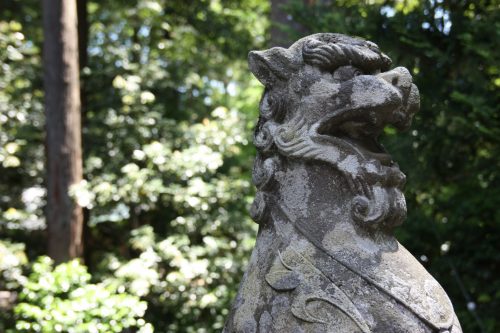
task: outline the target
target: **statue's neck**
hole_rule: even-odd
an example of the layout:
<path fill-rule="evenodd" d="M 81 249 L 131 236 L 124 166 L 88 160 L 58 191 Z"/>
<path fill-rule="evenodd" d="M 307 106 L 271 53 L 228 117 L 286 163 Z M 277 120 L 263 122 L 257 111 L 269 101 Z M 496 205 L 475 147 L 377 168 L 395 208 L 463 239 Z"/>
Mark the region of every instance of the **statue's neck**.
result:
<path fill-rule="evenodd" d="M 267 196 L 272 197 L 276 203 L 267 206 L 278 205 L 284 209 L 291 220 L 305 223 L 320 232 L 326 232 L 340 223 L 352 224 L 357 229 L 369 231 L 381 230 L 386 233 L 394 226 L 401 224 L 406 215 L 406 207 L 403 194 L 397 187 L 383 186 L 379 184 L 372 185 L 368 183 L 360 184 L 364 179 L 356 180 L 349 179 L 344 175 L 327 163 L 292 161 L 287 161 L 273 174 L 273 185 L 262 192 Z M 352 185 L 358 181 L 358 188 Z"/>

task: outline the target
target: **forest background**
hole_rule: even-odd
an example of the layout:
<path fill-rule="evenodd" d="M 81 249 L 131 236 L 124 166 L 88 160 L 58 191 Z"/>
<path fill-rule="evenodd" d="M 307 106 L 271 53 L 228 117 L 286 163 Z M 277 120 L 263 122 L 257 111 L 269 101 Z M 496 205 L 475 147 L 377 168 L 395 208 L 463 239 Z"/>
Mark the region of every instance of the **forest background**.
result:
<path fill-rule="evenodd" d="M 395 136 L 391 127 L 386 129 L 383 141 L 408 177 L 406 192 L 409 216 L 397 233 L 400 240 L 442 284 L 452 299 L 465 332 L 500 332 L 500 134 L 499 89 L 500 3 L 496 0 L 378 0 L 362 1 L 210 0 L 188 1 L 146 0 L 78 1 L 78 19 L 81 119 L 83 179 L 67 189 L 72 202 L 82 209 L 83 229 L 81 252 L 67 257 L 47 256 L 57 243 L 47 228 L 57 230 L 47 204 L 46 130 L 43 43 L 48 37 L 42 21 L 42 4 L 36 0 L 1 0 L 0 5 L 0 332 L 220 332 L 254 243 L 257 228 L 247 213 L 254 191 L 249 178 L 255 151 L 250 140 L 263 87 L 252 77 L 245 62 L 248 51 L 287 43 L 312 32 L 337 32 L 364 37 L 378 44 L 397 64 L 409 68 L 422 95 L 421 108 L 409 132 Z"/>

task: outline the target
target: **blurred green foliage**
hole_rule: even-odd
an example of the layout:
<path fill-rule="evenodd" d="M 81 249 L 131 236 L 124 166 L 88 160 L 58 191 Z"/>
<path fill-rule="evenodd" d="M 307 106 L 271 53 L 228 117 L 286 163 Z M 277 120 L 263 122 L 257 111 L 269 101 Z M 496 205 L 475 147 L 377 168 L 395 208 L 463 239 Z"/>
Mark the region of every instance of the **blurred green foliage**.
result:
<path fill-rule="evenodd" d="M 53 268 L 51 258 L 41 256 L 32 266 L 32 272 L 26 282 L 19 297 L 19 302 L 15 307 L 14 311 L 16 318 L 15 330 L 7 330 L 7 332 L 41 332 L 45 333 L 64 332 L 86 333 L 91 332 L 122 332 L 125 328 L 136 327 L 138 333 L 144 333 L 153 332 L 153 327 L 142 318 L 148 305 L 136 296 L 129 295 L 123 292 L 123 286 L 107 281 L 96 284 L 89 283 L 91 276 L 84 267 L 76 259 Z"/>
<path fill-rule="evenodd" d="M 25 332 L 112 332 L 141 327 L 151 323 L 157 332 L 215 332 L 221 330 L 254 241 L 256 226 L 247 215 L 253 189 L 249 182 L 253 151 L 249 141 L 262 88 L 246 69 L 246 56 L 250 48 L 264 48 L 268 3 L 258 0 L 178 2 L 159 0 L 88 2 L 88 61 L 82 69 L 84 166 L 86 180 L 70 189 L 75 200 L 86 209 L 85 267 L 74 262 L 52 268 L 46 259 L 36 259 L 45 252 L 43 209 L 45 193 L 43 187 L 43 98 L 41 80 L 41 61 L 42 33 L 38 1 L 2 1 L 0 20 L 0 127 L 0 232 L 7 241 L 0 242 L 0 251 L 9 248 L 9 255 L 0 257 L 0 275 L 20 277 L 14 282 L 0 283 L 0 289 L 18 293 L 16 305 L 1 314 L 0 332 L 9 329 Z M 28 259 L 12 259 L 25 243 Z M 54 279 L 61 279 L 56 285 L 50 285 Z"/>
<path fill-rule="evenodd" d="M 85 267 L 75 261 L 54 267 L 45 254 L 43 123 L 43 98 L 41 61 L 42 31 L 39 0 L 4 0 L 0 5 L 0 235 L 0 290 L 15 296 L 13 304 L 0 310 L 0 331 L 21 332 L 150 332 L 220 332 L 252 248 L 257 229 L 246 214 L 253 192 L 249 176 L 254 150 L 249 142 L 262 88 L 251 76 L 245 63 L 248 50 L 266 48 L 269 6 L 268 0 L 223 0 L 187 1 L 141 0 L 88 1 L 88 61 L 82 69 L 84 166 L 85 180 L 71 189 L 72 196 L 85 208 Z M 499 273 L 500 182 L 498 90 L 500 85 L 498 53 L 494 46 L 500 38 L 498 2 L 490 1 L 345 1 L 292 1 L 287 10 L 308 32 L 333 31 L 362 36 L 375 42 L 392 57 L 395 64 L 409 67 L 422 94 L 422 108 L 410 133 L 395 135 L 389 128 L 384 141 L 408 175 L 407 196 L 409 217 L 399 236 L 402 241 L 440 281 L 452 297 L 465 332 L 498 332 L 497 318 L 500 296 Z"/>

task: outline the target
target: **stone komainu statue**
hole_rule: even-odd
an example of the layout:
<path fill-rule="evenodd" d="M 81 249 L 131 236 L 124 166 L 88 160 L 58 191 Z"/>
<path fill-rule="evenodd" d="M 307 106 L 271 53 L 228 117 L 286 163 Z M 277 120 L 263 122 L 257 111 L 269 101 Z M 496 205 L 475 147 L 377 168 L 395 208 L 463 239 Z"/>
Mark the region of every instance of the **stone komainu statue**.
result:
<path fill-rule="evenodd" d="M 252 72 L 266 87 L 260 103 L 260 117 L 255 131 L 254 142 L 258 151 L 254 166 L 253 181 L 258 190 L 250 213 L 260 227 L 251 259 L 223 332 L 267 332 L 398 333 L 462 332 L 451 303 L 441 286 L 393 236 L 393 228 L 401 224 L 406 216 L 405 198 L 402 192 L 406 177 L 377 140 L 386 125 L 401 130 L 408 128 L 414 114 L 419 108 L 419 94 L 407 69 L 400 67 L 389 70 L 392 61 L 373 43 L 338 34 L 322 33 L 300 39 L 288 49 L 280 48 L 250 52 L 249 65 Z"/>

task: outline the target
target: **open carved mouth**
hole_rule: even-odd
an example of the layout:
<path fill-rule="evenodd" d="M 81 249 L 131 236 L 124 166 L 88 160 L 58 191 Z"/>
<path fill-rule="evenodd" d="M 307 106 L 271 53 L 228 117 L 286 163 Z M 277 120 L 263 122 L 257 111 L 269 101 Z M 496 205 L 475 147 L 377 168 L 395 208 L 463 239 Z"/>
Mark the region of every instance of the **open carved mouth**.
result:
<path fill-rule="evenodd" d="M 325 117 L 319 121 L 316 131 L 320 138 L 327 141 L 340 141 L 367 159 L 376 159 L 383 165 L 390 166 L 394 163 L 391 156 L 385 149 L 378 139 L 385 126 L 391 125 L 391 121 L 384 113 L 387 109 L 387 104 L 377 111 L 377 108 L 365 109 L 356 109 L 358 110 L 349 109 L 339 110 Z"/>

